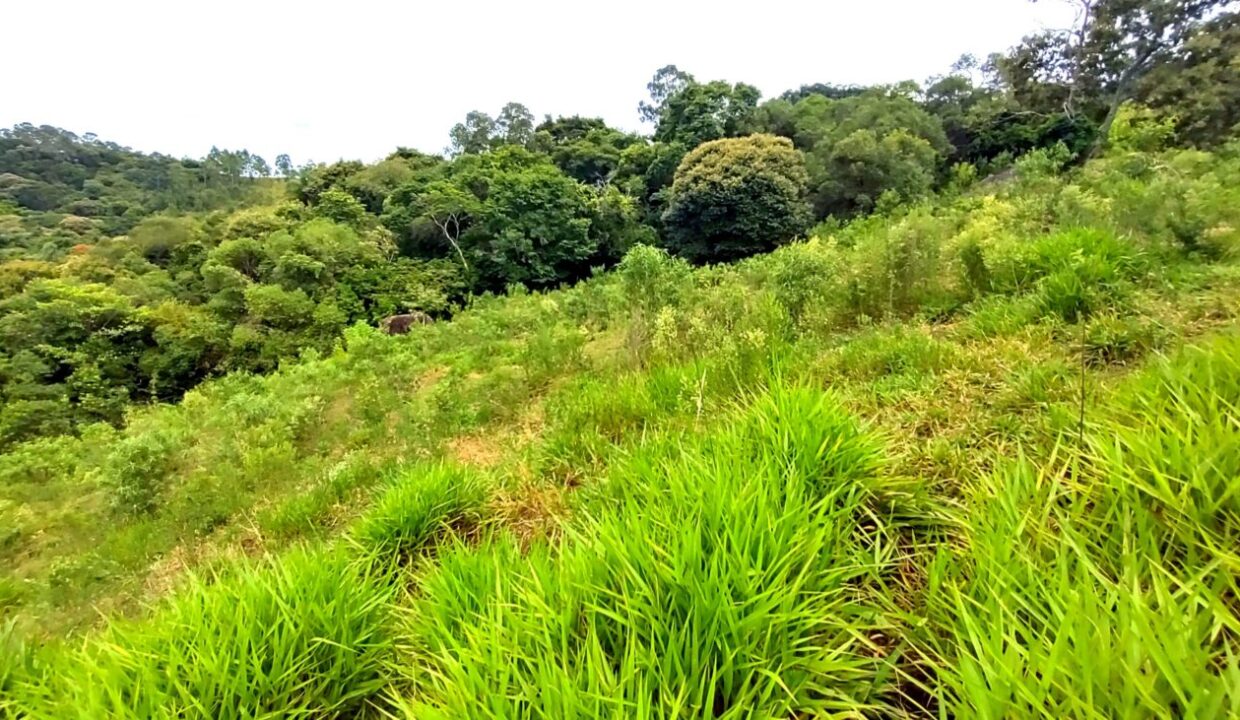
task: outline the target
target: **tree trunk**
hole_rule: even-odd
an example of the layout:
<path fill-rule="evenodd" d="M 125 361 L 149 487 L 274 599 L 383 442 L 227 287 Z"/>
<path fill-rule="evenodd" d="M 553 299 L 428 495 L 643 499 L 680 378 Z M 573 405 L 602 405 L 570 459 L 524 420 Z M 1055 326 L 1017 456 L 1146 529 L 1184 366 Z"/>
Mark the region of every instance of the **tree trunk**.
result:
<path fill-rule="evenodd" d="M 1108 140 L 1110 130 L 1121 106 L 1126 98 L 1123 93 L 1117 93 L 1112 100 L 1108 112 L 1098 130 L 1098 133 L 1088 154 L 1087 159 L 1091 159 L 1097 157 L 1105 146 Z"/>
<path fill-rule="evenodd" d="M 1133 89 L 1137 82 L 1148 70 L 1154 56 L 1154 52 L 1145 52 L 1137 57 L 1134 61 L 1121 75 L 1118 80 L 1108 109 L 1087 159 L 1096 157 L 1107 142 L 1110 130 L 1122 104 L 1132 96 Z"/>
<path fill-rule="evenodd" d="M 444 236 L 458 253 L 464 269 L 468 273 L 469 267 L 462 250 L 455 238 L 454 234 L 459 235 L 459 221 L 454 217 L 450 216 L 442 222 L 432 216 L 431 219 L 441 230 Z M 449 232 L 449 222 L 453 227 L 454 232 Z"/>

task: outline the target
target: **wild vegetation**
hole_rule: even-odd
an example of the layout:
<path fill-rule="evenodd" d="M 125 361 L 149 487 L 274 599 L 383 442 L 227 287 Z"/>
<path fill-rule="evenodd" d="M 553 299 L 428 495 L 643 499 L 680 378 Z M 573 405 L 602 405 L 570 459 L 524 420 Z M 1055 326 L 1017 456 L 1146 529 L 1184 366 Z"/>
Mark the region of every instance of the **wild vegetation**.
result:
<path fill-rule="evenodd" d="M 0 716 L 19 718 L 252 717 L 567 718 L 624 717 L 1225 717 L 1240 714 L 1237 578 L 1240 508 L 1240 148 L 1226 110 L 1202 98 L 1235 90 L 1226 68 L 1233 17 L 1205 3 L 1100 3 L 1077 32 L 1037 37 L 986 64 L 991 83 L 973 85 L 970 61 L 923 89 L 808 86 L 762 104 L 755 89 L 660 69 L 639 112 L 657 125 L 650 139 L 577 117 L 536 123 L 519 104 L 453 127 L 448 160 L 402 149 L 378 164 L 280 165 L 285 179 L 240 176 L 228 194 L 205 182 L 193 204 L 167 201 L 134 168 L 194 166 L 39 130 L 70 145 L 29 168 L 99 146 L 95 179 L 123 175 L 132 184 L 38 176 L 56 203 L 13 202 L 5 222 L 0 480 Z M 144 209 L 65 246 L 66 202 L 122 194 Z M 374 327 L 385 315 L 420 309 L 438 320 L 393 337 Z M 33 148 L 28 127 L 0 137 L 2 148 Z M 1201 78 L 1194 86 L 1150 85 L 1161 73 Z"/>

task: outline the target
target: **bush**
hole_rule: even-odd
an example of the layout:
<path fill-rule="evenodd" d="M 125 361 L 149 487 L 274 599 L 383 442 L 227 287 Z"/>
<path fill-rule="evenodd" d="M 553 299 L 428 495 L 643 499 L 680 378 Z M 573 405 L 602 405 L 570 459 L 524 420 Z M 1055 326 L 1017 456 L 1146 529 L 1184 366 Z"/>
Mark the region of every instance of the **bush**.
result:
<path fill-rule="evenodd" d="M 1084 349 L 1088 362 L 1094 365 L 1123 364 L 1139 359 L 1147 353 L 1159 347 L 1164 339 L 1165 330 L 1155 323 L 1132 317 L 1123 317 L 1113 314 L 1107 314 L 1094 317 L 1085 328 Z"/>
<path fill-rule="evenodd" d="M 125 436 L 116 442 L 101 468 L 101 479 L 104 485 L 110 488 L 113 507 L 123 512 L 134 514 L 146 513 L 155 509 L 172 468 L 175 452 L 180 448 L 181 440 L 171 430 L 164 430 Z"/>
<path fill-rule="evenodd" d="M 676 171 L 668 207 L 663 216 L 669 250 L 693 262 L 724 262 L 767 251 L 803 233 L 810 225 L 809 207 L 805 199 L 808 177 L 802 157 L 789 140 L 768 135 L 753 135 L 704 143 L 687 154 Z"/>
<path fill-rule="evenodd" d="M 832 247 L 824 245 L 819 239 L 813 239 L 806 243 L 791 245 L 773 254 L 769 260 L 773 265 L 770 280 L 775 298 L 788 312 L 794 323 L 799 322 L 811 306 L 824 303 L 832 299 L 831 292 L 839 283 L 839 258 Z"/>

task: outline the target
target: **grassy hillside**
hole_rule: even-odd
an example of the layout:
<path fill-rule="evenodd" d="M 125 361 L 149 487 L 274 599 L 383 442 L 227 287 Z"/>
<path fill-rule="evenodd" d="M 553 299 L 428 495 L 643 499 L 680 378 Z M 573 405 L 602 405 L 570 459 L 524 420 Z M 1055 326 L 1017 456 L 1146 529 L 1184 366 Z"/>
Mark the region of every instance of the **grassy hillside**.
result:
<path fill-rule="evenodd" d="M 874 216 L 737 264 L 694 269 L 649 247 L 631 249 L 617 270 L 564 290 L 481 299 L 452 319 L 395 339 L 358 325 L 331 356 L 307 356 L 266 377 L 233 375 L 193 389 L 180 404 L 136 410 L 124 428 L 29 442 L 0 458 L 0 603 L 8 620 L 0 640 L 0 707 L 15 717 L 700 717 L 923 716 L 1220 717 L 1240 713 L 1237 594 L 1240 475 L 1240 162 L 1233 147 L 1216 153 L 1117 154 L 1062 175 L 1047 153 L 1027 156 L 1009 182 Z"/>

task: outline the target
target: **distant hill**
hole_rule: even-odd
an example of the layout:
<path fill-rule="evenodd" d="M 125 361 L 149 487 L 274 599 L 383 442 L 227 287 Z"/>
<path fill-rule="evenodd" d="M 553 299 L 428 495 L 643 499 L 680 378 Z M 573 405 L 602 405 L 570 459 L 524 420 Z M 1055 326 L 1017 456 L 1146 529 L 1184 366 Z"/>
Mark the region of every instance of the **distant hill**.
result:
<path fill-rule="evenodd" d="M 179 159 L 160 154 L 141 153 L 89 134 L 81 136 L 60 128 L 23 124 L 0 130 L 0 209 L 26 219 L 20 225 L 0 224 L 0 249 L 17 246 L 31 247 L 49 239 L 62 245 L 125 233 L 144 217 L 163 211 L 201 211 L 235 206 L 247 199 L 254 189 L 256 179 L 270 176 L 271 171 L 265 159 L 244 151 L 213 150 L 205 159 Z"/>

